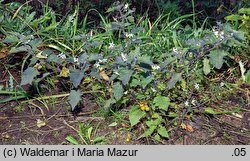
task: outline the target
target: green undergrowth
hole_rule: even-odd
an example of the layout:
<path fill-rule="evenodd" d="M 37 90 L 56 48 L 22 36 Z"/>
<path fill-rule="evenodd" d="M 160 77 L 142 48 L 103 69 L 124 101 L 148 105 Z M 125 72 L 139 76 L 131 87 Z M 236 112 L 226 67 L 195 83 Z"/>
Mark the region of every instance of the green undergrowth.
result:
<path fill-rule="evenodd" d="M 80 8 L 76 6 L 75 11 L 62 19 L 58 20 L 57 15 L 53 10 L 45 6 L 42 15 L 37 15 L 30 7 L 14 4 L 10 6 L 0 6 L 0 31 L 4 38 L 1 42 L 0 47 L 7 50 L 10 57 L 20 53 L 25 53 L 21 65 L 17 66 L 21 72 L 21 81 L 16 85 L 10 80 L 8 86 L 1 86 L 0 95 L 11 96 L 6 99 L 0 101 L 2 103 L 25 98 L 30 99 L 38 97 L 49 99 L 50 97 L 43 96 L 45 92 L 59 86 L 64 88 L 64 92 L 51 97 L 58 98 L 67 96 L 72 111 L 78 108 L 87 94 L 91 94 L 100 107 L 106 111 L 106 115 L 114 115 L 118 110 L 126 109 L 128 121 L 132 130 L 142 123 L 145 127 L 138 139 L 151 137 L 156 141 L 171 138 L 172 132 L 179 127 L 190 129 L 190 126 L 184 125 L 184 119 L 191 119 L 194 113 L 217 115 L 239 112 L 239 107 L 228 109 L 217 109 L 210 107 L 210 103 L 214 101 L 214 97 L 207 92 L 212 89 L 208 85 L 214 81 L 210 80 L 220 72 L 231 69 L 236 69 L 232 76 L 237 78 L 237 82 L 217 82 L 223 87 L 231 83 L 235 85 L 229 89 L 237 88 L 242 84 L 250 84 L 250 72 L 246 64 L 249 57 L 249 40 L 245 37 L 249 37 L 249 23 L 245 23 L 250 10 L 246 8 L 239 11 L 242 15 L 227 17 L 228 21 L 218 22 L 216 26 L 211 27 L 206 21 L 200 23 L 196 18 L 196 12 L 180 16 L 175 19 L 171 18 L 172 13 L 165 13 L 159 16 L 155 21 L 151 21 L 147 15 L 137 16 L 128 4 L 116 3 L 106 11 L 108 16 L 101 15 L 96 9 L 90 12 L 96 12 L 101 20 L 98 26 L 88 21 L 88 13 L 84 19 L 79 20 L 79 12 Z M 79 129 L 80 143 L 71 136 L 66 139 L 75 144 L 91 144 L 93 140 L 90 136 L 93 128 L 89 126 L 87 131 L 81 130 L 83 125 Z M 31 93 L 22 89 L 22 85 L 31 85 L 37 95 Z M 124 116 L 120 121 L 127 121 Z M 85 138 L 82 137 L 83 133 L 87 133 Z M 235 60 L 239 56 L 240 52 L 240 59 Z"/>

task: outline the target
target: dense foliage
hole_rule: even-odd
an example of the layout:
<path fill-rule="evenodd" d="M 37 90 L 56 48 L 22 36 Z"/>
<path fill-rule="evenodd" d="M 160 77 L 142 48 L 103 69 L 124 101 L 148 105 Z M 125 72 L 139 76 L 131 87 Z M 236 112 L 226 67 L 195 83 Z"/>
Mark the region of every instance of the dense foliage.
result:
<path fill-rule="evenodd" d="M 85 94 L 92 94 L 96 100 L 107 112 L 123 109 L 129 109 L 128 116 L 132 128 L 141 123 L 145 123 L 146 129 L 139 138 L 154 136 L 155 141 L 159 141 L 163 138 L 169 138 L 173 129 L 180 126 L 190 130 L 190 126 L 186 125 L 182 120 L 191 118 L 193 113 L 200 113 L 217 114 L 208 104 L 211 98 L 203 92 L 207 85 L 207 77 L 211 77 L 219 71 L 235 66 L 240 66 L 239 82 L 250 84 L 250 72 L 247 62 L 249 60 L 250 8 L 245 7 L 230 15 L 220 22 L 211 22 L 212 26 L 206 21 L 200 21 L 199 16 L 204 20 L 206 11 L 199 13 L 199 6 L 207 5 L 207 11 L 214 7 L 210 1 L 200 1 L 196 4 L 185 1 L 176 2 L 154 1 L 154 4 L 146 4 L 159 6 L 157 12 L 150 16 L 146 14 L 139 16 L 137 10 L 133 9 L 134 5 L 138 8 L 139 4 L 143 5 L 151 1 L 136 2 L 132 1 L 130 3 L 116 2 L 111 4 L 97 3 L 101 5 L 111 5 L 106 11 L 105 16 L 97 9 L 86 10 L 96 4 L 91 3 L 83 8 L 79 5 L 75 5 L 75 10 L 61 17 L 48 6 L 43 6 L 41 14 L 37 14 L 32 7 L 15 3 L 0 7 L 0 32 L 3 38 L 0 43 L 1 51 L 13 55 L 20 53 L 25 53 L 22 61 L 19 66 L 22 73 L 20 85 L 15 86 L 11 82 L 9 87 L 1 87 L 1 93 L 15 95 L 14 100 L 24 98 L 29 99 L 35 97 L 34 93 L 23 90 L 22 86 L 30 84 L 37 94 L 42 94 L 46 91 L 56 86 L 64 87 L 64 92 L 68 92 L 68 101 L 72 111 L 77 109 Z M 97 16 L 98 23 L 93 21 L 93 15 Z M 239 52 L 241 59 L 236 61 Z M 10 99 L 0 100 L 7 103 Z M 243 2 L 239 2 L 239 6 L 244 6 Z M 223 87 L 227 82 L 220 82 Z M 181 8 L 180 3 L 186 7 Z M 229 7 L 237 2 L 229 1 L 233 3 Z M 84 14 L 81 12 L 85 9 Z"/>

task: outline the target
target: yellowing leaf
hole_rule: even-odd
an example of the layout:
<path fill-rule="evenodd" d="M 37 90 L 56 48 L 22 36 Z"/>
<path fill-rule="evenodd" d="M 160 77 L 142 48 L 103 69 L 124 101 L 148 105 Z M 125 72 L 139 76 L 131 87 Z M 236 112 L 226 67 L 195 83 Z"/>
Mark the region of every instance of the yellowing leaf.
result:
<path fill-rule="evenodd" d="M 63 67 L 61 71 L 59 76 L 61 77 L 65 77 L 65 78 L 69 77 L 69 69 L 65 67 Z"/>
<path fill-rule="evenodd" d="M 46 122 L 39 119 L 37 119 L 37 127 L 40 128 L 47 125 L 47 123 Z"/>
<path fill-rule="evenodd" d="M 42 55 L 42 51 L 40 52 L 36 55 L 37 58 L 42 59 L 47 59 L 49 57 L 46 55 Z"/>
<path fill-rule="evenodd" d="M 100 72 L 100 75 L 102 78 L 103 79 L 106 81 L 109 81 L 109 77 L 104 70 Z"/>
<path fill-rule="evenodd" d="M 186 125 L 186 130 L 189 132 L 193 132 L 194 131 L 192 126 L 190 125 Z"/>
<path fill-rule="evenodd" d="M 36 63 L 34 66 L 34 68 L 36 68 L 38 70 L 42 68 L 42 65 L 40 63 Z"/>
<path fill-rule="evenodd" d="M 0 59 L 3 58 L 5 58 L 6 57 L 9 50 L 5 48 L 1 48 L 3 49 L 0 49 Z"/>
<path fill-rule="evenodd" d="M 186 124 L 185 123 L 181 123 L 181 125 L 180 125 L 182 129 L 186 129 Z"/>

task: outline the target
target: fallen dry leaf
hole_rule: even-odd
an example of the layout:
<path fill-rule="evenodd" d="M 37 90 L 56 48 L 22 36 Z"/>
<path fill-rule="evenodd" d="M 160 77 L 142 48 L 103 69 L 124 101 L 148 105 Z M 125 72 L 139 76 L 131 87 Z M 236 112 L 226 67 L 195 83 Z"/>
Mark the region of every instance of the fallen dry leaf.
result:
<path fill-rule="evenodd" d="M 189 132 L 193 132 L 194 131 L 192 126 L 190 125 L 186 125 L 186 130 Z"/>
<path fill-rule="evenodd" d="M 3 47 L 0 51 L 0 59 L 5 58 L 7 55 L 9 51 L 8 49 L 4 48 Z"/>
<path fill-rule="evenodd" d="M 46 122 L 39 119 L 37 119 L 37 127 L 40 128 L 47 125 L 47 123 Z"/>
<path fill-rule="evenodd" d="M 109 77 L 104 70 L 100 72 L 100 76 L 106 81 L 109 81 Z"/>

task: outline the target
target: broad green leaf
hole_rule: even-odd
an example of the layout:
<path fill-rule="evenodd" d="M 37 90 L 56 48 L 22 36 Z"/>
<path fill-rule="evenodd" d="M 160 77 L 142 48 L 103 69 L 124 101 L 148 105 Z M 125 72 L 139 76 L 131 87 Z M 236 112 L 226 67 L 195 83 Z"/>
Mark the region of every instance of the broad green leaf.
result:
<path fill-rule="evenodd" d="M 154 78 L 152 77 L 146 77 L 148 78 L 143 78 L 141 82 L 141 85 L 144 90 L 145 88 L 149 83 L 153 81 Z"/>
<path fill-rule="evenodd" d="M 51 54 L 50 56 L 49 54 L 47 61 L 50 62 L 54 62 L 60 64 L 61 64 L 62 60 L 63 59 L 61 59 L 57 56 L 53 54 Z"/>
<path fill-rule="evenodd" d="M 12 47 L 10 51 L 9 52 L 10 54 L 24 52 L 28 52 L 28 51 L 30 48 L 31 47 L 26 45 L 24 46 L 16 47 Z"/>
<path fill-rule="evenodd" d="M 205 58 L 203 61 L 203 71 L 205 75 L 208 75 L 209 74 L 211 70 L 210 71 L 211 68 L 209 63 L 209 59 Z"/>
<path fill-rule="evenodd" d="M 68 141 L 72 144 L 77 145 L 79 145 L 78 141 L 72 136 L 67 136 L 66 139 Z"/>
<path fill-rule="evenodd" d="M 175 73 L 169 81 L 168 84 L 167 88 L 170 89 L 172 89 L 175 85 L 176 83 L 182 79 L 181 75 L 183 74 L 181 73 Z"/>
<path fill-rule="evenodd" d="M 161 139 L 159 134 L 156 134 L 154 138 L 154 141 L 155 139 L 158 143 Z"/>
<path fill-rule="evenodd" d="M 169 136 L 168 132 L 166 128 L 162 126 L 160 126 L 157 130 L 158 134 L 162 136 L 162 137 L 169 138 Z"/>
<path fill-rule="evenodd" d="M 75 91 L 76 90 L 71 90 L 70 94 L 68 98 L 69 103 L 72 109 L 72 112 L 74 110 L 77 105 L 81 100 L 81 95 L 82 95 L 80 91 L 81 90 Z"/>
<path fill-rule="evenodd" d="M 32 82 L 36 76 L 38 76 L 40 74 L 36 68 L 30 67 L 28 68 L 24 71 L 22 76 L 21 85 L 32 84 Z"/>
<path fill-rule="evenodd" d="M 78 70 L 79 69 L 74 69 L 70 71 L 70 80 L 73 84 L 75 88 L 76 87 L 77 88 L 81 82 L 84 76 L 84 71 Z"/>
<path fill-rule="evenodd" d="M 152 125 L 154 126 L 150 126 L 144 133 L 142 137 L 147 137 L 151 136 L 157 127 L 157 126 Z"/>
<path fill-rule="evenodd" d="M 116 101 L 114 98 L 110 98 L 112 99 L 109 99 L 105 102 L 104 109 L 108 111 L 113 104 L 117 102 Z"/>
<path fill-rule="evenodd" d="M 114 96 L 117 101 L 121 99 L 123 95 L 124 91 L 124 90 L 121 84 L 119 83 L 121 82 L 118 82 L 114 85 L 113 86 L 112 91 Z"/>
<path fill-rule="evenodd" d="M 170 99 L 168 97 L 162 96 L 158 96 L 154 98 L 153 102 L 155 106 L 160 107 L 158 108 L 166 111 L 167 111 L 170 104 Z"/>
<path fill-rule="evenodd" d="M 146 112 L 143 111 L 139 109 L 139 106 L 133 106 L 131 110 L 130 109 L 129 118 L 131 125 L 132 126 L 137 125 L 135 124 L 139 123 L 140 120 L 146 116 Z"/>
<path fill-rule="evenodd" d="M 210 57 L 209 60 L 212 65 L 216 68 L 219 69 L 221 68 L 224 62 L 223 58 L 227 55 L 228 55 L 226 51 L 218 49 L 216 50 L 214 50 L 210 52 L 209 57 Z"/>
<path fill-rule="evenodd" d="M 141 84 L 140 80 L 136 79 L 132 79 L 131 84 L 130 82 L 130 87 L 135 87 Z"/>
<path fill-rule="evenodd" d="M 122 70 L 118 73 L 120 74 L 120 78 L 122 82 L 123 85 L 127 85 L 130 80 L 131 77 L 133 73 L 133 71 L 131 70 L 123 69 L 125 70 Z"/>
<path fill-rule="evenodd" d="M 245 76 L 246 80 L 246 83 L 250 85 L 250 70 L 248 70 Z"/>
<path fill-rule="evenodd" d="M 1 42 L 6 43 L 16 43 L 20 42 L 20 39 L 15 35 L 10 35 L 8 36 Z"/>

